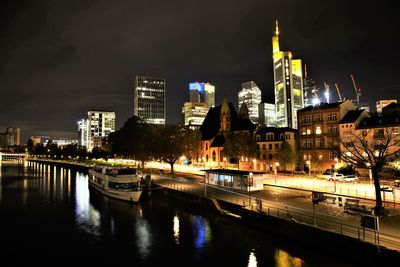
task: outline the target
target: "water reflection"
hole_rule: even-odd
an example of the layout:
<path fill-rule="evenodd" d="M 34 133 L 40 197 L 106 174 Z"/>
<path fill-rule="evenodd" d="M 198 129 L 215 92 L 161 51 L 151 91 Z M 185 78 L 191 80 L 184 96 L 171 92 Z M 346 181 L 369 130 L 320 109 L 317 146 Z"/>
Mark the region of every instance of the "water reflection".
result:
<path fill-rule="evenodd" d="M 137 240 L 138 241 L 136 241 L 139 252 L 142 259 L 146 259 L 148 257 L 151 252 L 150 248 L 152 241 L 152 235 L 151 235 L 148 222 L 144 219 L 141 219 L 136 223 L 135 228 Z"/>
<path fill-rule="evenodd" d="M 200 216 L 196 215 L 198 216 L 194 216 L 194 224 L 195 238 L 194 243 L 196 248 L 201 248 L 207 245 L 211 239 L 211 231 L 209 223 L 204 217 Z"/>
<path fill-rule="evenodd" d="M 257 267 L 257 261 L 256 257 L 254 253 L 254 251 L 251 251 L 249 256 L 248 267 Z"/>
<path fill-rule="evenodd" d="M 179 218 L 176 214 L 173 219 L 173 227 L 174 237 L 175 243 L 179 245 Z"/>
<path fill-rule="evenodd" d="M 96 236 L 100 236 L 100 221 L 101 217 L 99 211 L 94 208 L 90 203 L 89 198 L 90 197 L 88 185 L 88 179 L 87 175 L 78 172 L 76 176 L 76 189 L 75 187 L 76 195 L 76 206 L 75 211 L 76 221 L 80 228 L 86 232 L 92 234 Z"/>
<path fill-rule="evenodd" d="M 285 251 L 283 250 L 278 249 L 275 253 L 275 257 L 276 267 L 299 267 L 303 266 L 303 262 L 304 263 L 302 259 L 292 256 Z"/>

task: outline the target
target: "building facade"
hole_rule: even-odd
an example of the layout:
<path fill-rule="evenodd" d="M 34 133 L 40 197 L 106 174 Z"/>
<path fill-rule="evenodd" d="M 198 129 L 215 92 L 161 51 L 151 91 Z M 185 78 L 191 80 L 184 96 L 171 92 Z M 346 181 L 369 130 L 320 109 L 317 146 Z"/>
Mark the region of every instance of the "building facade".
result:
<path fill-rule="evenodd" d="M 380 100 L 376 102 L 376 111 L 379 113 L 381 113 L 383 108 L 387 106 L 392 103 L 397 103 L 397 100 L 396 99 L 393 99 L 389 100 Z"/>
<path fill-rule="evenodd" d="M 166 81 L 165 79 L 140 76 L 136 76 L 135 80 L 134 97 L 134 115 L 140 117 L 146 121 L 147 123 L 165 125 L 166 123 Z"/>
<path fill-rule="evenodd" d="M 246 163 L 241 162 L 231 165 L 229 159 L 223 155 L 223 150 L 225 142 L 225 135 L 232 133 L 243 133 L 249 137 L 252 137 L 254 132 L 255 126 L 248 117 L 241 117 L 236 111 L 232 103 L 228 103 L 225 98 L 222 105 L 211 108 L 208 112 L 205 120 L 200 128 L 202 143 L 202 148 L 200 152 L 200 158 L 203 163 L 205 168 L 213 168 L 217 167 L 222 168 L 227 168 L 232 167 L 237 168 L 242 166 Z"/>
<path fill-rule="evenodd" d="M 254 81 L 250 81 L 248 82 L 242 83 L 242 89 L 239 91 L 238 96 L 238 107 L 241 107 L 243 103 L 245 103 L 248 109 L 249 113 L 249 119 L 255 124 L 256 124 L 260 123 L 259 114 L 259 105 L 261 102 L 261 91 Z"/>
<path fill-rule="evenodd" d="M 12 127 L 8 127 L 6 130 L 6 144 L 8 147 L 15 146 L 19 146 L 21 145 L 20 138 L 20 128 Z"/>
<path fill-rule="evenodd" d="M 115 112 L 111 111 L 98 111 L 94 110 L 88 112 L 88 121 L 87 119 L 88 125 L 88 133 L 87 150 L 92 151 L 96 147 L 102 147 L 102 139 L 107 138 L 110 133 L 115 131 L 116 127 L 116 117 Z"/>
<path fill-rule="evenodd" d="M 312 172 L 321 172 L 327 169 L 330 169 L 337 164 L 338 158 L 337 151 L 339 147 L 339 138 L 340 134 L 339 129 L 339 123 L 349 111 L 357 109 L 350 99 L 343 102 L 329 103 L 322 103 L 319 105 L 306 107 L 298 111 L 299 148 L 301 164 L 303 169 L 307 170 L 311 169 Z"/>
<path fill-rule="evenodd" d="M 268 103 L 260 103 L 258 108 L 259 112 L 259 122 L 261 126 L 271 127 L 275 127 L 276 125 L 276 108 L 274 104 Z"/>
<path fill-rule="evenodd" d="M 272 39 L 273 53 L 274 86 L 277 127 L 284 127 L 297 128 L 297 110 L 303 109 L 303 86 L 302 63 L 300 59 L 293 59 L 292 53 L 288 51 L 281 51 L 279 45 L 279 31 L 278 24 L 276 21 L 276 28 L 275 35 Z"/>
<path fill-rule="evenodd" d="M 184 125 L 190 127 L 188 128 L 194 129 L 199 128 L 202 124 L 208 112 L 209 108 L 207 103 L 203 102 L 185 102 L 183 108 L 182 107 L 182 112 L 184 116 Z"/>
<path fill-rule="evenodd" d="M 295 151 L 297 150 L 297 146 L 298 138 L 297 139 L 298 131 L 295 129 L 286 127 L 282 128 L 270 127 L 264 127 L 257 130 L 255 134 L 255 140 L 257 144 L 257 152 L 256 171 L 265 171 L 269 172 L 282 169 L 291 170 L 295 170 L 296 164 Z M 282 147 L 283 142 L 286 142 L 290 147 L 293 154 L 293 158 L 292 162 L 282 164 L 279 157 L 279 153 Z"/>
<path fill-rule="evenodd" d="M 82 120 L 78 121 L 78 143 L 80 146 L 87 147 L 88 145 L 89 134 L 88 127 L 88 119 L 80 119 Z"/>

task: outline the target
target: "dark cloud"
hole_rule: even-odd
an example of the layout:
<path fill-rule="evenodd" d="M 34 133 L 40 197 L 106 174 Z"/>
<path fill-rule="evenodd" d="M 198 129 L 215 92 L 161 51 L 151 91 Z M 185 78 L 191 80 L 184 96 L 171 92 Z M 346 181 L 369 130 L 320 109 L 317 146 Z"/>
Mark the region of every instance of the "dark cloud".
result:
<path fill-rule="evenodd" d="M 133 84 L 135 75 L 146 75 L 167 78 L 167 120 L 175 123 L 181 120 L 181 106 L 188 97 L 187 88 L 190 81 L 208 81 L 216 85 L 217 103 L 221 102 L 224 95 L 236 105 L 238 91 L 243 81 L 254 80 L 262 88 L 264 100 L 273 101 L 273 87 L 271 41 L 275 18 L 279 19 L 281 34 L 281 48 L 291 51 L 308 65 L 309 74 L 320 84 L 338 82 L 346 96 L 351 97 L 353 90 L 349 74 L 354 74 L 367 100 L 372 104 L 379 98 L 396 98 L 399 86 L 398 78 L 400 69 L 396 61 L 399 57 L 396 10 L 391 2 L 345 1 L 290 0 L 278 1 L 255 0 L 249 1 L 208 0 L 200 1 L 180 1 L 86 0 L 54 1 L 48 0 L 26 1 L 6 1 L 0 12 L 0 85 L 1 91 L 0 126 L 21 126 L 25 138 L 32 134 L 57 133 L 72 137 L 76 134 L 76 121 L 87 114 L 89 109 L 106 109 L 116 111 L 119 128 L 133 112 Z"/>

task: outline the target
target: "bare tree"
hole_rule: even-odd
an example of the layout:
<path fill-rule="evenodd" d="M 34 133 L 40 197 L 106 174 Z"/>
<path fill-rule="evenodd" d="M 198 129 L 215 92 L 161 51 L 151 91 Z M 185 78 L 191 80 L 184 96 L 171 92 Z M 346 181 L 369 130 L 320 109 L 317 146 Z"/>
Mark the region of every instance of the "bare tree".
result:
<path fill-rule="evenodd" d="M 342 160 L 348 163 L 353 164 L 358 168 L 371 169 L 374 183 L 376 198 L 376 205 L 374 208 L 375 215 L 385 215 L 386 213 L 382 205 L 382 201 L 380 183 L 380 174 L 385 166 L 390 162 L 396 159 L 400 156 L 400 136 L 397 128 L 377 128 L 379 129 L 367 130 L 346 131 L 340 140 L 341 148 L 338 152 Z"/>

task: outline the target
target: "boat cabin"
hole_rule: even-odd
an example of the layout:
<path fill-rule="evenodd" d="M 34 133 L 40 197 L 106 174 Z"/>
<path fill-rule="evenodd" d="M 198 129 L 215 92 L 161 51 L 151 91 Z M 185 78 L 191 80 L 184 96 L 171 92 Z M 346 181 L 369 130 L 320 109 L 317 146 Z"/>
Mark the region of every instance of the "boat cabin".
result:
<path fill-rule="evenodd" d="M 259 172 L 243 171 L 239 170 L 223 169 L 209 169 L 205 171 L 205 181 L 207 184 L 221 186 L 219 187 L 224 187 L 230 189 L 240 190 L 248 192 L 249 191 L 254 191 L 263 190 L 263 185 L 264 173 Z"/>

